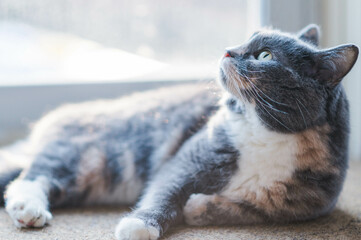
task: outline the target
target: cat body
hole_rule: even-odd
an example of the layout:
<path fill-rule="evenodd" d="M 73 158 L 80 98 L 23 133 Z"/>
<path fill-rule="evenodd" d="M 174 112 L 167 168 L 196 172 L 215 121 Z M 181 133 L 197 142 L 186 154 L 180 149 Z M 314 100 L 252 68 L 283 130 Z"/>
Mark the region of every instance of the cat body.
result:
<path fill-rule="evenodd" d="M 171 87 L 114 100 L 68 105 L 49 114 L 37 123 L 28 139 L 11 150 L 28 159 L 28 166 L 10 171 L 11 162 L 5 159 L 15 155 L 4 149 L 1 156 L 6 165 L 1 171 L 0 185 L 3 189 L 8 184 L 5 194 L 7 211 L 17 227 L 43 227 L 52 217 L 48 207 L 88 204 L 133 204 L 140 198 L 132 212 L 121 219 L 116 229 L 116 238 L 121 239 L 158 239 L 169 227 L 184 221 L 191 225 L 212 225 L 249 224 L 267 222 L 288 222 L 312 219 L 332 211 L 341 190 L 347 169 L 349 122 L 348 104 L 343 88 L 339 83 L 352 67 L 357 58 L 358 50 L 354 45 L 343 45 L 332 49 L 318 50 L 318 26 L 311 25 L 300 32 L 298 36 L 267 30 L 255 33 L 247 43 L 227 50 L 220 62 L 220 84 L 224 90 L 208 90 L 206 85 L 199 84 Z M 9 183 L 20 172 L 16 180 Z"/>
<path fill-rule="evenodd" d="M 182 143 L 203 127 L 212 112 L 218 110 L 217 97 L 207 92 L 206 85 L 185 85 L 146 93 L 136 94 L 132 96 L 115 100 L 103 100 L 77 104 L 70 104 L 62 107 L 48 114 L 35 125 L 30 136 L 21 144 L 27 148 L 25 153 L 36 158 L 30 167 L 27 179 L 35 180 L 40 174 L 61 183 L 54 182 L 54 199 L 51 203 L 53 207 L 72 204 L 118 203 L 127 204 L 134 204 L 143 188 L 145 183 L 163 164 L 177 152 Z M 53 172 L 48 172 L 48 167 L 58 160 L 59 167 Z M 57 189 L 57 185 L 66 187 Z M 195 100 L 198 106 L 192 105 Z"/>

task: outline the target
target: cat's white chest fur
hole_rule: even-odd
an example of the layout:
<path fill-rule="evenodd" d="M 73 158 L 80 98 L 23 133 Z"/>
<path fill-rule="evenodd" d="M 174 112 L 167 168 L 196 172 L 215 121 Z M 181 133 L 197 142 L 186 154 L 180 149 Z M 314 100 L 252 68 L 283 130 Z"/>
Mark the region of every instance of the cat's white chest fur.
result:
<path fill-rule="evenodd" d="M 295 135 L 279 133 L 269 130 L 261 123 L 253 106 L 250 104 L 245 107 L 246 111 L 242 114 L 238 114 L 228 111 L 226 117 L 228 124 L 228 128 L 229 134 L 234 145 L 240 152 L 240 156 L 238 160 L 238 168 L 235 173 L 231 178 L 229 183 L 221 194 L 226 197 L 234 201 L 250 197 L 258 199 L 263 197 L 264 190 L 269 188 L 279 181 L 285 181 L 291 177 L 295 169 L 297 142 Z"/>

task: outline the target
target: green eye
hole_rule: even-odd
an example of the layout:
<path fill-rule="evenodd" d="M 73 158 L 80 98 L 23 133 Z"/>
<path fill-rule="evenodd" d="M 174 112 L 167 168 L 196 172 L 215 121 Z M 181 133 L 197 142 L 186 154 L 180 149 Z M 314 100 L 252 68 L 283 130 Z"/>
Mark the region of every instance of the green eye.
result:
<path fill-rule="evenodd" d="M 272 56 L 271 52 L 267 51 L 265 51 L 261 52 L 258 56 L 257 59 L 261 61 L 268 61 L 272 59 Z"/>

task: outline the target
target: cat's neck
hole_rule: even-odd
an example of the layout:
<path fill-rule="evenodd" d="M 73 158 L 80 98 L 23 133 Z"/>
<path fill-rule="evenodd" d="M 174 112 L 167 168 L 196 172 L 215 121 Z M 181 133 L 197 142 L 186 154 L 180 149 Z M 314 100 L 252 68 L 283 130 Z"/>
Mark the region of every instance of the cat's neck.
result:
<path fill-rule="evenodd" d="M 237 149 L 238 148 L 245 145 L 244 144 L 252 142 L 256 144 L 266 145 L 279 144 L 284 144 L 293 140 L 294 137 L 293 134 L 287 134 L 268 129 L 266 125 L 259 117 L 256 111 L 256 105 L 253 103 L 243 103 L 239 101 L 234 105 L 237 106 L 235 109 L 233 104 L 229 105 L 224 105 L 224 115 L 225 127 L 229 136 Z"/>
<path fill-rule="evenodd" d="M 232 96 L 228 96 L 224 97 L 223 103 L 228 110 L 228 111 L 232 112 L 236 114 L 243 114 L 245 110 L 245 104 L 239 100 Z"/>

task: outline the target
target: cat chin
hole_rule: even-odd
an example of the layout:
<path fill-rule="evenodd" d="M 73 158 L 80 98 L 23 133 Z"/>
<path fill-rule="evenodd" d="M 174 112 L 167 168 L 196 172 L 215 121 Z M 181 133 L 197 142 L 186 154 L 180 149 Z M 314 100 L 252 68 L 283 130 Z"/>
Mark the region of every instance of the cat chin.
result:
<path fill-rule="evenodd" d="M 226 91 L 232 95 L 234 95 L 230 86 L 234 86 L 235 84 L 232 82 L 235 80 L 232 80 L 229 74 L 226 73 L 230 70 L 220 67 L 219 80 L 219 82 L 222 88 Z"/>
<path fill-rule="evenodd" d="M 219 82 L 222 88 L 228 92 L 242 101 L 247 98 L 245 97 L 247 96 L 243 96 L 242 91 L 246 91 L 249 87 L 249 83 L 239 75 L 235 69 L 234 65 L 230 62 L 233 60 L 227 60 L 230 58 L 222 58 L 225 60 L 221 61 L 219 73 Z"/>
<path fill-rule="evenodd" d="M 231 98 L 236 99 L 238 103 L 247 104 L 252 102 L 246 97 L 248 96 L 243 95 L 245 89 L 235 89 L 235 87 L 232 88 L 228 86 L 231 85 L 231 86 L 233 85 L 226 82 L 231 81 L 233 80 L 229 80 L 226 76 L 224 79 L 222 78 L 219 79 L 222 88 L 224 89 L 225 93 L 224 92 L 225 99 Z"/>
<path fill-rule="evenodd" d="M 227 77 L 223 69 L 221 68 L 220 67 L 219 75 L 218 79 L 221 86 L 224 90 L 228 89 L 226 88 L 228 79 L 227 78 Z"/>

